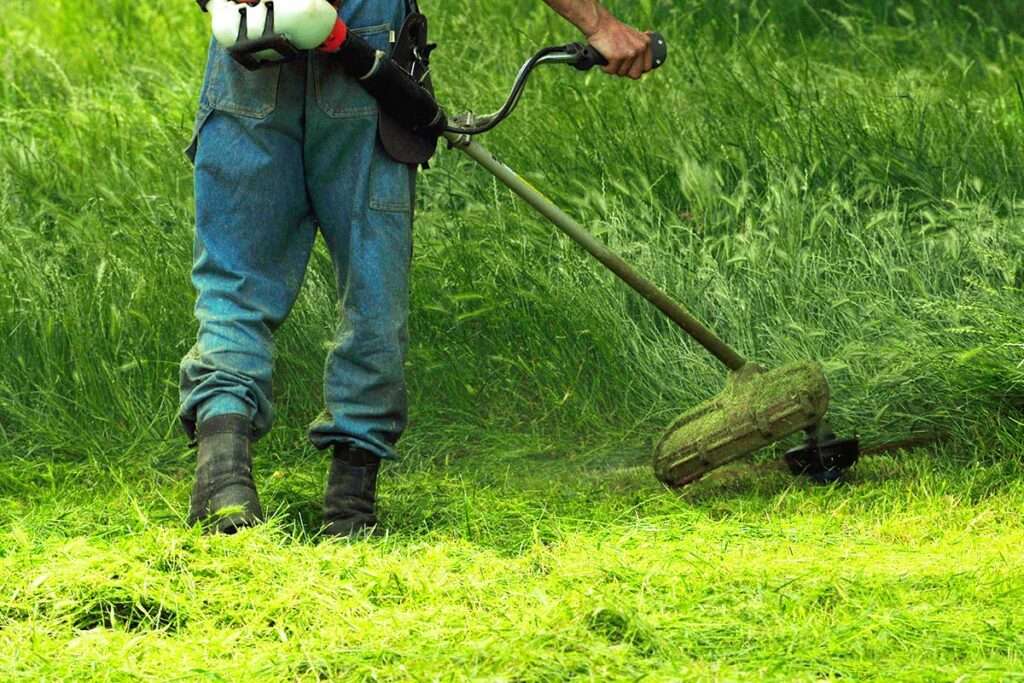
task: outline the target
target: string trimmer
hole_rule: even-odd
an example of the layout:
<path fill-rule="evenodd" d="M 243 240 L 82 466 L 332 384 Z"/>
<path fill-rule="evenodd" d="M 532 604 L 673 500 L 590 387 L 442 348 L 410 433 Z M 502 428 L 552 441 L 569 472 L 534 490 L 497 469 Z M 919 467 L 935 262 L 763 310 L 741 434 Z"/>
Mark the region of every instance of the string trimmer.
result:
<path fill-rule="evenodd" d="M 657 477 L 668 485 L 680 486 L 693 482 L 711 470 L 804 430 L 806 442 L 785 454 L 792 471 L 825 482 L 834 481 L 858 459 L 858 440 L 837 438 L 825 420 L 830 398 L 829 386 L 819 362 L 808 360 L 769 370 L 748 361 L 648 279 L 644 277 L 506 165 L 490 154 L 474 137 L 495 128 L 515 110 L 533 70 L 543 64 L 569 64 L 582 72 L 608 63 L 592 46 L 575 43 L 543 48 L 523 64 L 502 107 L 485 117 L 469 114 L 449 118 L 433 97 L 428 60 L 432 45 L 426 41 L 426 18 L 414 12 L 404 24 L 388 56 L 346 28 L 325 0 L 208 0 L 219 39 L 247 69 L 292 58 L 310 47 L 335 53 L 343 69 L 379 101 L 381 112 L 381 140 L 394 158 L 407 163 L 424 163 L 433 154 L 437 139 L 443 135 L 451 147 L 464 152 L 637 292 L 727 367 L 730 373 L 723 392 L 679 416 L 655 445 L 654 467 Z M 652 63 L 656 69 L 667 61 L 667 44 L 660 34 L 650 33 Z M 274 21 L 275 7 L 278 17 L 288 16 L 290 31 Z M 259 27 L 255 39 L 248 34 L 253 25 Z"/>

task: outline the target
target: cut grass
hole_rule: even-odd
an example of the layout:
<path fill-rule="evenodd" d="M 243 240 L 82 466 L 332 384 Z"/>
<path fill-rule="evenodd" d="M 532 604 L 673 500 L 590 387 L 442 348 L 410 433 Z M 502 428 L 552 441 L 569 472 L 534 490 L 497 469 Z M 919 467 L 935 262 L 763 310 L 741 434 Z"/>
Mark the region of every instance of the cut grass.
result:
<path fill-rule="evenodd" d="M 1024 228 L 1020 218 L 1024 132 L 1022 5 L 1016 2 L 643 2 L 619 4 L 628 21 L 662 30 L 673 46 L 669 64 L 641 85 L 554 69 L 537 74 L 519 112 L 484 142 L 752 358 L 770 366 L 815 357 L 829 371 L 836 427 L 873 443 L 937 432 L 944 441 L 931 449 L 865 459 L 847 487 L 813 488 L 778 469 L 776 450 L 676 494 L 658 487 L 647 461 L 652 440 L 678 413 L 722 388 L 721 368 L 469 162 L 444 151 L 420 180 L 409 371 L 413 416 L 401 463 L 383 478 L 382 510 L 390 537 L 358 544 L 320 543 L 316 536 L 326 462 L 305 444 L 301 427 L 319 412 L 321 352 L 337 308 L 327 254 L 318 247 L 299 304 L 278 337 L 278 427 L 258 448 L 257 470 L 270 524 L 229 538 L 205 538 L 183 526 L 193 459 L 175 425 L 176 362 L 191 344 L 191 178 L 185 158 L 207 37 L 204 18 L 190 6 L 122 1 L 31 0 L 0 24 L 0 274 L 0 679 L 394 679 L 1007 680 L 1024 670 L 1021 636 L 1024 418 Z M 573 33 L 537 2 L 454 0 L 427 8 L 441 44 L 433 66 L 444 102 L 481 111 L 498 102 L 519 61 L 540 44 L 567 41 Z"/>
<path fill-rule="evenodd" d="M 816 488 L 767 464 L 728 468 L 680 495 L 657 487 L 646 466 L 596 466 L 614 460 L 606 454 L 565 455 L 566 463 L 535 455 L 508 456 L 502 466 L 470 460 L 384 477 L 383 504 L 389 537 L 361 543 L 315 542 L 296 521 L 302 498 L 263 527 L 226 537 L 204 537 L 171 522 L 187 482 L 168 487 L 143 467 L 131 480 L 117 474 L 93 497 L 8 514 L 0 567 L 4 600 L 0 607 L 0 669 L 7 678 L 160 678 L 170 671 L 190 679 L 460 679 L 536 680 L 654 678 L 819 680 L 823 679 L 1004 680 L 1024 667 L 1024 639 L 1018 606 L 1024 591 L 1021 462 L 953 468 L 943 454 L 918 451 L 865 460 L 845 487 Z M 263 489 L 271 501 L 287 500 L 288 471 L 272 473 Z M 295 463 L 304 472 L 320 470 L 313 458 Z M 170 508 L 158 503 L 157 491 L 171 494 Z M 71 527 L 53 526 L 54 517 L 72 520 Z"/>

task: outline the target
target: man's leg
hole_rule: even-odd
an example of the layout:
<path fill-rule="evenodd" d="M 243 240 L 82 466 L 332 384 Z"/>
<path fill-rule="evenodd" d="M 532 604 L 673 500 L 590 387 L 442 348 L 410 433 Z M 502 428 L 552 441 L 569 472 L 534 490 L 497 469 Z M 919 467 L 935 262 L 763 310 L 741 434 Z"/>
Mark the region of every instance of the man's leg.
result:
<path fill-rule="evenodd" d="M 407 343 L 409 268 L 411 253 L 411 170 L 384 158 L 375 137 L 363 128 L 346 137 L 348 145 L 357 147 L 346 158 L 361 160 L 371 172 L 369 178 L 350 177 L 350 221 L 347 225 L 327 218 L 321 224 L 333 258 L 344 317 L 328 355 L 324 381 L 326 412 L 311 426 L 311 439 L 318 448 L 334 447 L 325 501 L 324 518 L 327 535 L 348 536 L 376 527 L 376 483 L 381 458 L 394 456 L 394 447 L 408 422 L 404 366 Z M 343 194 L 327 192 L 337 202 L 344 201 Z"/>
<path fill-rule="evenodd" d="M 197 485 L 193 495 L 193 521 L 214 512 L 219 500 L 252 502 L 244 496 L 226 495 L 252 485 L 248 463 L 248 440 L 266 433 L 272 423 L 272 334 L 288 314 L 299 291 L 315 235 L 304 183 L 302 118 L 304 106 L 305 62 L 246 75 L 223 51 L 214 48 L 203 97 L 217 108 L 198 132 L 195 166 L 196 218 L 195 254 L 192 278 L 197 294 L 195 313 L 200 326 L 196 344 L 181 363 L 181 419 L 187 430 L 200 438 Z"/>
<path fill-rule="evenodd" d="M 272 333 L 287 316 L 300 289 L 315 236 L 304 180 L 302 130 L 305 72 L 297 63 L 284 66 L 256 73 L 261 77 L 278 78 L 278 86 L 271 96 L 274 110 L 262 118 L 215 110 L 199 132 L 195 166 L 196 226 L 192 280 L 197 293 L 195 312 L 199 325 L 197 343 L 181 363 L 181 418 L 190 433 L 196 424 L 222 413 L 248 414 L 258 435 L 267 432 L 271 423 Z M 217 68 L 233 73 L 239 69 L 222 50 L 215 50 L 210 59 L 221 61 Z M 206 87 L 221 88 L 226 79 L 218 78 Z"/>
<path fill-rule="evenodd" d="M 351 535 L 376 524 L 375 489 L 380 459 L 394 456 L 394 448 L 407 422 L 404 364 L 407 344 L 409 270 L 412 245 L 413 170 L 388 158 L 377 140 L 376 102 L 341 71 L 329 56 L 318 56 L 310 66 L 314 86 L 309 93 L 306 151 L 306 170 L 311 199 L 334 264 L 343 317 L 327 360 L 324 382 L 326 411 L 311 427 L 311 440 L 317 447 L 334 449 L 325 502 L 325 533 L 332 535 Z M 342 7 L 343 19 L 378 49 L 388 50 L 388 37 L 399 28 L 405 13 L 404 0 L 377 2 L 351 0 Z"/>
<path fill-rule="evenodd" d="M 371 132 L 355 129 L 345 142 L 351 149 L 346 157 L 359 159 L 369 171 L 369 177 L 349 176 L 333 195 L 336 202 L 351 201 L 348 223 L 339 222 L 340 211 L 330 218 L 319 219 L 334 263 L 343 316 L 327 359 L 324 383 L 326 413 L 311 427 L 311 439 L 318 448 L 350 443 L 385 458 L 394 456 L 394 447 L 406 426 L 407 412 L 404 367 L 408 336 L 409 271 L 412 245 L 411 170 L 384 157 Z M 325 211 L 317 201 L 319 216 Z"/>

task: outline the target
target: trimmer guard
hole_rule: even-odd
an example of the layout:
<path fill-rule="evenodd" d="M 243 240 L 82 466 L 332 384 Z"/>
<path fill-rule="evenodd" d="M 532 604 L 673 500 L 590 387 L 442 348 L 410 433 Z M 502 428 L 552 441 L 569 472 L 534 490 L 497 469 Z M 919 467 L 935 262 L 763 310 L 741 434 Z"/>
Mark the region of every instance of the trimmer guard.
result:
<path fill-rule="evenodd" d="M 731 374 L 724 390 L 716 397 L 683 414 L 668 429 L 655 448 L 654 465 L 656 476 L 670 486 L 683 486 L 697 480 L 710 471 L 738 458 L 752 453 L 792 434 L 812 427 L 823 420 L 829 404 L 829 386 L 819 363 L 808 361 L 793 364 L 769 371 L 750 363 Z"/>

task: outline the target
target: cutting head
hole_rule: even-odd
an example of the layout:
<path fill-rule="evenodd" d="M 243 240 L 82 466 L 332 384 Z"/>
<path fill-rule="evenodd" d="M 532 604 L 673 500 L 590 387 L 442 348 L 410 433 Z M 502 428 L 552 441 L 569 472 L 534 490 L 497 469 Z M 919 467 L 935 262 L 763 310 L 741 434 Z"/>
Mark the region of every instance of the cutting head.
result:
<path fill-rule="evenodd" d="M 672 486 L 683 486 L 698 479 L 711 470 L 817 424 L 824 418 L 829 402 L 829 386 L 820 365 L 808 360 L 768 371 L 750 363 L 731 375 L 724 390 L 720 394 L 685 413 L 670 426 L 655 448 L 654 461 L 655 472 L 660 480 Z"/>

